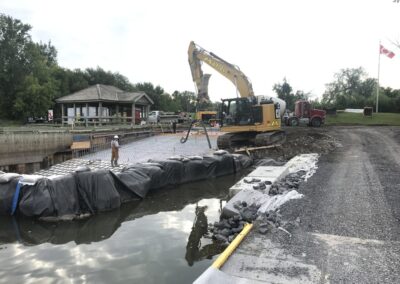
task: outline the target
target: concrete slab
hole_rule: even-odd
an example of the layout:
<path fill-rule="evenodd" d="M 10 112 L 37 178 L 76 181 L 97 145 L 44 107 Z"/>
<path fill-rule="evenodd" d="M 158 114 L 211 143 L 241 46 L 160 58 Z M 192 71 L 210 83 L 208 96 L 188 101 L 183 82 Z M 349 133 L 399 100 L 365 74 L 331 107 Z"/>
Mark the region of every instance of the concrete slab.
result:
<path fill-rule="evenodd" d="M 222 216 L 228 218 L 232 217 L 236 215 L 239 215 L 239 211 L 235 208 L 234 209 L 234 204 L 239 201 L 240 202 L 245 202 L 249 205 L 254 203 L 259 204 L 263 203 L 265 198 L 269 198 L 269 195 L 253 189 L 243 189 L 231 199 L 227 202 L 222 211 Z"/>
<path fill-rule="evenodd" d="M 250 177 L 260 177 L 267 178 L 269 177 L 279 179 L 279 177 L 286 175 L 288 173 L 287 170 L 287 164 L 283 166 L 262 166 L 258 167 L 252 172 L 247 176 Z"/>
<path fill-rule="evenodd" d="M 194 284 L 214 284 L 212 283 L 219 284 L 252 284 L 265 283 L 263 282 L 250 280 L 240 277 L 233 276 L 225 273 L 220 270 L 213 267 L 209 267 L 199 278 L 195 280 Z"/>
<path fill-rule="evenodd" d="M 259 281 L 265 283 L 319 283 L 321 279 L 321 272 L 315 265 L 307 263 L 304 258 L 298 258 L 287 254 L 284 249 L 279 247 L 279 245 L 264 237 L 256 237 L 254 233 L 245 241 L 245 245 L 241 245 L 228 260 L 220 270 L 230 276 L 244 278 L 250 281 Z"/>
<path fill-rule="evenodd" d="M 274 183 L 288 174 L 288 171 L 286 165 L 284 166 L 261 166 L 257 168 L 246 177 L 242 179 L 229 189 L 229 194 L 231 197 L 235 195 L 239 192 L 244 189 L 253 189 L 253 186 L 258 184 L 260 182 L 264 182 L 268 181 L 272 184 Z M 265 189 L 261 191 L 268 194 L 270 187 L 268 184 Z M 256 179 L 260 180 L 259 182 L 255 182 L 249 183 L 249 181 Z"/>
<path fill-rule="evenodd" d="M 259 183 L 270 182 L 272 184 L 277 180 L 274 178 L 257 178 L 261 181 L 257 182 L 247 183 L 246 180 L 251 180 L 251 179 L 247 177 L 245 178 L 244 178 L 238 182 L 233 186 L 229 189 L 229 196 L 232 197 L 239 193 L 242 190 L 247 189 L 251 190 L 255 188 L 252 188 Z M 268 193 L 271 186 L 271 185 L 266 185 L 266 187 L 263 191 L 267 193 Z"/>

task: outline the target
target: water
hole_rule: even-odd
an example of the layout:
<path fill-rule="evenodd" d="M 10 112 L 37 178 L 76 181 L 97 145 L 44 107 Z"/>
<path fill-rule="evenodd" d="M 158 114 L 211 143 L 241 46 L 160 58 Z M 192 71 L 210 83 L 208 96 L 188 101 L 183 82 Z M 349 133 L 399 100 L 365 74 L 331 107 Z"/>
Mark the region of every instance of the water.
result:
<path fill-rule="evenodd" d="M 2 215 L 0 225 L 0 283 L 183 283 L 190 283 L 209 267 L 216 255 L 221 252 L 221 248 L 203 235 L 206 229 L 203 225 L 218 221 L 221 209 L 227 200 L 228 190 L 243 175 L 221 177 L 216 179 L 182 185 L 175 188 L 165 188 L 149 194 L 143 201 L 126 204 L 119 209 L 82 220 L 70 222 L 47 223 L 25 218 L 11 219 Z"/>

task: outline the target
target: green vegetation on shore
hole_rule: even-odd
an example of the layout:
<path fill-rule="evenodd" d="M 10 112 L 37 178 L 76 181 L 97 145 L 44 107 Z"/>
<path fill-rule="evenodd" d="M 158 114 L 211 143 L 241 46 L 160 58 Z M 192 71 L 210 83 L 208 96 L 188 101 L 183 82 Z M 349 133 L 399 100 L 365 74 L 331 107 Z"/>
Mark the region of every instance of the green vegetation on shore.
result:
<path fill-rule="evenodd" d="M 339 113 L 335 116 L 331 115 L 328 115 L 325 122 L 326 125 L 383 125 L 400 126 L 400 113 L 373 113 L 372 117 L 365 116 L 361 113 L 346 113 L 342 112 L 344 113 Z"/>

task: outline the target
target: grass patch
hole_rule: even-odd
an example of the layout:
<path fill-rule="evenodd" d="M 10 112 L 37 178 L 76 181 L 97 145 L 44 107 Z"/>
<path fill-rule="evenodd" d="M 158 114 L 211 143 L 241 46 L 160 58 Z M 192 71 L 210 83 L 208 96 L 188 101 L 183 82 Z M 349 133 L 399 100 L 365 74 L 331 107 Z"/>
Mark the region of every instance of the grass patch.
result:
<path fill-rule="evenodd" d="M 19 120 L 15 120 L 1 119 L 0 117 L 0 127 L 7 127 L 20 126 L 24 124 Z"/>
<path fill-rule="evenodd" d="M 400 126 L 400 113 L 373 113 L 372 117 L 367 117 L 362 114 L 356 113 L 348 113 L 342 112 L 344 113 L 339 113 L 335 116 L 331 115 L 327 115 L 325 122 L 326 125 L 383 125 Z"/>

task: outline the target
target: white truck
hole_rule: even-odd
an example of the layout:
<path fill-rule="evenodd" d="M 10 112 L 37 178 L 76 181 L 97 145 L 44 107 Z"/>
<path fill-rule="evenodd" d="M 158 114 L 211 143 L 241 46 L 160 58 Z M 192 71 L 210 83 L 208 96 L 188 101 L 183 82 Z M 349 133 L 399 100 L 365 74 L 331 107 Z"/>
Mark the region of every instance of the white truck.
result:
<path fill-rule="evenodd" d="M 180 115 L 172 114 L 157 110 L 155 110 L 150 112 L 147 121 L 149 123 L 168 123 L 177 122 L 181 119 Z"/>

